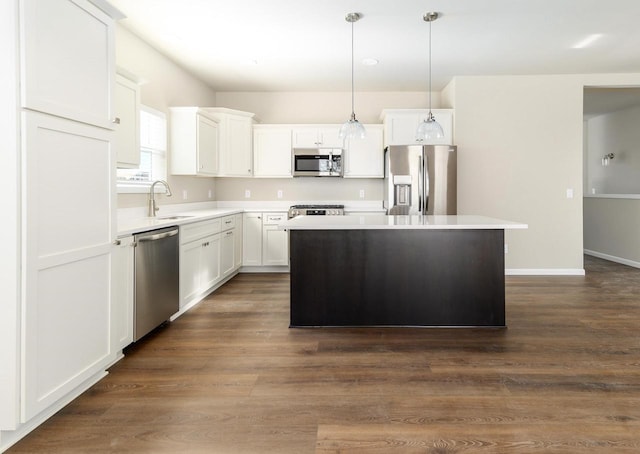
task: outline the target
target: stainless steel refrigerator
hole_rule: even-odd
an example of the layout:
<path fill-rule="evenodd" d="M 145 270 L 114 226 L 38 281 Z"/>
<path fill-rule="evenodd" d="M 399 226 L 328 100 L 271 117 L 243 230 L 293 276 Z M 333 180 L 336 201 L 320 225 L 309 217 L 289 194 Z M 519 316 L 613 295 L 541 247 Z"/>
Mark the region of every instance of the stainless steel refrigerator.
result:
<path fill-rule="evenodd" d="M 409 145 L 407 146 L 390 146 L 385 149 L 385 178 L 384 207 L 389 215 L 457 215 L 457 147 L 450 145 Z"/>

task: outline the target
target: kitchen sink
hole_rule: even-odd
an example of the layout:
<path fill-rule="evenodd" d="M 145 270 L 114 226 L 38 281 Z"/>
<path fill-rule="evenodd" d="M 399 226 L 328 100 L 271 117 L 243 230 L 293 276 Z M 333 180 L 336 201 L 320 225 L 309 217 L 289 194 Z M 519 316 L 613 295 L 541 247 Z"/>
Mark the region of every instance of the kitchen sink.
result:
<path fill-rule="evenodd" d="M 171 216 L 165 216 L 157 217 L 158 220 L 173 220 L 184 219 L 194 217 L 193 215 L 175 215 Z"/>

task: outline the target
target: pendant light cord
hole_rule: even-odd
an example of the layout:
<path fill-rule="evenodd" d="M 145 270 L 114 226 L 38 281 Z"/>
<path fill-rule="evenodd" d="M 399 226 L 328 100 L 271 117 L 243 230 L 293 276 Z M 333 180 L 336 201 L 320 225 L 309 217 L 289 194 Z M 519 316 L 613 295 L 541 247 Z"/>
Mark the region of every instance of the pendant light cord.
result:
<path fill-rule="evenodd" d="M 351 25 L 351 88 L 352 94 L 351 98 L 352 102 L 352 111 L 351 120 L 355 120 L 354 96 L 354 23 L 352 20 Z"/>
<path fill-rule="evenodd" d="M 431 107 L 432 105 L 431 92 L 432 94 L 432 67 L 431 63 L 432 59 L 432 45 L 431 47 L 432 38 L 431 34 L 432 24 L 433 20 L 429 21 L 429 96 L 429 117 L 433 116 L 432 115 Z"/>

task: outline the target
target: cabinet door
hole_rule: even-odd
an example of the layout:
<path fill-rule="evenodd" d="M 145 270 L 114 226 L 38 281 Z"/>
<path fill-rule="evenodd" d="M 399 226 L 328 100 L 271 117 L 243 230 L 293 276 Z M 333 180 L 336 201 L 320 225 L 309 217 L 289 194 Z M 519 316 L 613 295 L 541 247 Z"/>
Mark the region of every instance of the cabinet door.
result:
<path fill-rule="evenodd" d="M 398 111 L 391 113 L 386 116 L 384 121 L 385 125 L 385 146 L 393 145 L 432 144 L 453 144 L 453 114 L 451 110 L 447 109 L 433 109 L 434 116 L 443 129 L 444 134 L 444 138 L 426 142 L 416 140 L 416 132 L 419 125 L 428 115 L 428 110 L 410 110 L 406 112 Z"/>
<path fill-rule="evenodd" d="M 133 237 L 130 236 L 116 241 L 112 254 L 111 279 L 112 297 L 111 302 L 112 306 L 111 319 L 112 350 L 117 353 L 133 341 L 133 317 L 134 295 L 134 258 Z"/>
<path fill-rule="evenodd" d="M 384 178 L 384 172 L 383 125 L 365 125 L 366 135 L 364 139 L 347 139 L 344 176 L 346 178 Z"/>
<path fill-rule="evenodd" d="M 294 148 L 316 148 L 321 145 L 321 141 L 318 135 L 318 128 L 314 127 L 304 127 L 300 128 L 292 128 L 292 142 Z"/>
<path fill-rule="evenodd" d="M 340 127 L 338 126 L 334 127 L 323 127 L 318 130 L 318 134 L 320 145 L 321 147 L 336 148 L 344 148 L 344 140 L 338 137 Z"/>
<path fill-rule="evenodd" d="M 278 225 L 267 225 L 263 227 L 263 265 L 267 266 L 276 265 L 289 265 L 288 248 L 288 232 L 284 230 L 279 230 Z"/>
<path fill-rule="evenodd" d="M 243 214 L 237 214 L 233 217 L 235 218 L 234 239 L 235 243 L 234 248 L 234 269 L 238 269 L 242 266 L 243 244 Z"/>
<path fill-rule="evenodd" d="M 258 266 L 262 265 L 262 213 L 245 213 L 243 220 L 243 257 L 242 262 L 243 266 Z"/>
<path fill-rule="evenodd" d="M 109 16 L 85 0 L 23 0 L 22 18 L 24 46 L 22 46 L 22 99 L 23 107 L 69 119 L 106 128 L 112 128 L 114 117 L 112 96 L 114 89 L 115 66 L 114 59 L 114 22 Z"/>
<path fill-rule="evenodd" d="M 111 354 L 110 330 L 111 308 L 111 255 L 116 228 L 114 215 L 115 185 L 114 177 L 115 161 L 112 146 L 113 133 L 107 130 L 35 112 L 24 112 L 23 117 L 24 132 L 22 153 L 25 168 L 23 246 L 26 253 L 22 271 L 24 278 L 23 294 L 24 310 L 22 322 L 24 370 L 21 402 L 23 422 L 36 415 L 104 368 L 115 356 Z"/>
<path fill-rule="evenodd" d="M 235 245 L 234 230 L 229 230 L 222 233 L 221 236 L 221 246 L 220 259 L 221 273 L 222 277 L 225 277 L 232 273 L 234 269 L 234 264 L 235 256 L 234 251 Z"/>
<path fill-rule="evenodd" d="M 226 133 L 228 134 L 227 146 L 224 151 L 225 157 L 224 161 L 227 167 L 222 173 L 226 175 L 233 176 L 249 177 L 252 173 L 252 119 L 245 117 L 228 116 L 228 125 Z"/>
<path fill-rule="evenodd" d="M 197 145 L 197 174 L 208 175 L 215 176 L 218 172 L 219 135 L 218 122 L 197 114 Z"/>
<path fill-rule="evenodd" d="M 199 294 L 201 278 L 200 276 L 201 258 L 204 241 L 198 240 L 185 244 L 180 247 L 180 305 L 181 309 L 187 305 Z"/>
<path fill-rule="evenodd" d="M 406 145 L 417 144 L 416 137 L 416 131 L 422 117 L 419 113 L 412 112 L 389 115 L 385 120 L 387 131 L 386 137 L 387 145 Z"/>
<path fill-rule="evenodd" d="M 221 278 L 221 268 L 220 264 L 221 250 L 221 234 L 209 235 L 202 240 L 202 252 L 199 272 L 201 277 L 200 286 L 200 291 L 205 291 L 215 285 Z"/>
<path fill-rule="evenodd" d="M 266 129 L 254 129 L 254 140 L 253 144 L 254 154 L 254 166 L 253 173 L 254 177 L 292 177 L 291 167 L 292 163 L 292 132 L 290 128 Z"/>
<path fill-rule="evenodd" d="M 115 110 L 116 116 L 115 133 L 115 148 L 117 159 L 117 166 L 120 168 L 137 168 L 140 163 L 140 144 L 139 107 L 140 103 L 139 88 L 138 84 L 120 75 L 117 75 L 115 89 Z"/>

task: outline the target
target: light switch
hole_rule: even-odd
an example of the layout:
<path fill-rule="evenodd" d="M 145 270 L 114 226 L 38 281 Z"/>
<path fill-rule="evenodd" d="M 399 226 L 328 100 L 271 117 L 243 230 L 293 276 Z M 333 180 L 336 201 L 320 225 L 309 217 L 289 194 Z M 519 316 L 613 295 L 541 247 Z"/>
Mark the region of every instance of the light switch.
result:
<path fill-rule="evenodd" d="M 278 199 L 282 199 L 283 195 L 283 191 L 282 190 L 278 190 L 277 193 L 277 197 Z"/>
<path fill-rule="evenodd" d="M 251 191 L 248 189 L 246 189 L 245 192 L 245 198 L 250 198 L 251 196 Z"/>

